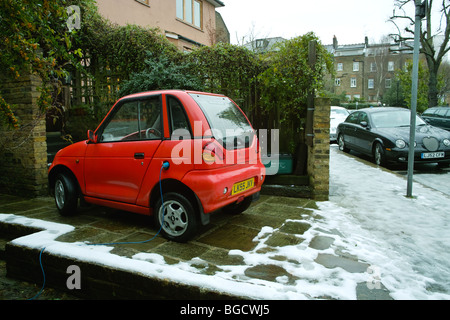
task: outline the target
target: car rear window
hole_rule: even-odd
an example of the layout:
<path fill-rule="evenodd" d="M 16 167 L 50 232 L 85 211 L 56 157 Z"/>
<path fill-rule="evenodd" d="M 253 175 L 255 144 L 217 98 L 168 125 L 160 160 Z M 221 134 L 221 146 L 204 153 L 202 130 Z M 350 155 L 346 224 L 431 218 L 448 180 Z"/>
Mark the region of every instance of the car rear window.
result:
<path fill-rule="evenodd" d="M 202 110 L 206 117 L 215 139 L 222 143 L 227 149 L 248 147 L 252 141 L 255 133 L 247 119 L 241 111 L 229 98 L 221 96 L 215 96 L 192 93 L 191 97 L 195 100 Z"/>

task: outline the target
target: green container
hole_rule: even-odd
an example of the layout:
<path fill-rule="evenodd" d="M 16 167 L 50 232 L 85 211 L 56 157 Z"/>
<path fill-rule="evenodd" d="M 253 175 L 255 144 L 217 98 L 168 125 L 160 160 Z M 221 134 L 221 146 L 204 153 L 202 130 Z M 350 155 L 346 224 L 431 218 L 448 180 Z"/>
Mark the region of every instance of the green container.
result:
<path fill-rule="evenodd" d="M 262 162 L 266 168 L 266 175 L 273 175 L 278 174 L 276 175 L 287 174 L 292 174 L 293 170 L 293 156 L 290 154 L 280 154 L 276 155 L 268 155 L 262 157 Z"/>

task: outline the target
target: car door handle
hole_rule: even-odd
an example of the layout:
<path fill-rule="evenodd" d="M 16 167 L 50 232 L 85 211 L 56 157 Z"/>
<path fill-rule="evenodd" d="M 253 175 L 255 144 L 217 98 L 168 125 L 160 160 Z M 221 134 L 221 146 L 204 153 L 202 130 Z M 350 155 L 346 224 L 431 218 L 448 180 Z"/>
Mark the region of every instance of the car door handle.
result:
<path fill-rule="evenodd" d="M 145 153 L 135 153 L 134 156 L 135 159 L 144 159 L 145 157 Z"/>

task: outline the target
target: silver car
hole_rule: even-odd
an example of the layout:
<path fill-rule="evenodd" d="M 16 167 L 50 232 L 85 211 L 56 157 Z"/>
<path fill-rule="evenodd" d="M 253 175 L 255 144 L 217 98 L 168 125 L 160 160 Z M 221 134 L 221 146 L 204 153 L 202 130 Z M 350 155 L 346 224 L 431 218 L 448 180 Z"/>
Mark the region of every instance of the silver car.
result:
<path fill-rule="evenodd" d="M 330 115 L 330 143 L 337 143 L 337 133 L 336 135 L 337 128 L 340 123 L 344 122 L 347 117 L 350 113 L 346 108 L 337 106 L 331 106 Z"/>

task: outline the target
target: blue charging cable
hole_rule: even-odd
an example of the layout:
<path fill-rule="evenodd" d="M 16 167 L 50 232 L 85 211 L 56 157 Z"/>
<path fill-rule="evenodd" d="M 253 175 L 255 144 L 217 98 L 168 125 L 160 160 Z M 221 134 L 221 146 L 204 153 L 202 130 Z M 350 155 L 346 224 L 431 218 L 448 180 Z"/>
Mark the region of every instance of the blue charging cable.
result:
<path fill-rule="evenodd" d="M 96 246 L 105 245 L 129 244 L 137 244 L 146 243 L 151 241 L 155 239 L 161 231 L 164 223 L 164 204 L 161 179 L 162 177 L 162 173 L 163 169 L 167 170 L 170 166 L 169 162 L 168 161 L 164 161 L 161 167 L 159 177 L 160 193 L 163 211 L 162 222 L 161 220 L 161 225 L 157 233 L 151 238 L 147 240 L 142 241 L 130 242 L 113 242 L 109 243 L 87 244 L 86 245 Z M 45 287 L 46 279 L 45 273 L 42 262 L 42 254 L 46 248 L 47 247 L 45 247 L 41 249 L 39 256 L 39 263 L 42 271 L 43 277 L 43 285 L 40 291 L 32 298 L 28 299 L 29 300 L 34 300 L 40 296 L 43 291 Z"/>

